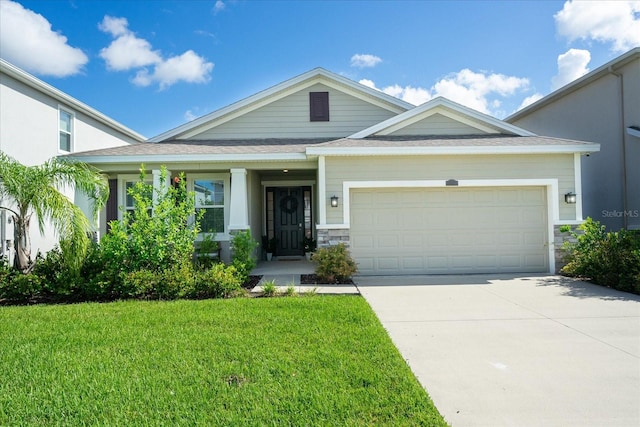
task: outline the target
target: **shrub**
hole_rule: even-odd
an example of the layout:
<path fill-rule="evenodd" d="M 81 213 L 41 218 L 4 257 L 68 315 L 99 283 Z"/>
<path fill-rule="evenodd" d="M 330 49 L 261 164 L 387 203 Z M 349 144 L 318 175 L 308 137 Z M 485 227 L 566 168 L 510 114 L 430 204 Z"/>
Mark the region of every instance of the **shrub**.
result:
<path fill-rule="evenodd" d="M 195 271 L 191 263 L 186 263 L 181 265 L 177 265 L 163 271 L 162 274 L 162 278 L 157 285 L 154 294 L 159 299 L 170 299 L 183 298 L 191 296 L 195 293 L 195 282 L 196 276 Z"/>
<path fill-rule="evenodd" d="M 345 245 L 341 243 L 335 246 L 321 248 L 314 253 L 312 260 L 317 263 L 316 272 L 320 279 L 329 283 L 343 282 L 350 279 L 357 271 L 357 267 L 355 262 L 351 257 Z"/>
<path fill-rule="evenodd" d="M 160 274 L 147 270 L 141 270 L 128 273 L 124 276 L 121 288 L 115 290 L 118 297 L 123 298 L 140 297 L 150 295 L 155 292 L 163 279 Z"/>
<path fill-rule="evenodd" d="M 605 227 L 598 222 L 588 218 L 579 228 L 584 234 L 573 233 L 577 240 L 574 244 L 568 243 L 564 245 L 568 255 L 568 262 L 561 271 L 566 274 L 572 276 L 587 277 L 595 283 L 628 292 L 640 294 L 640 233 L 632 231 L 605 232 Z"/>
<path fill-rule="evenodd" d="M 270 297 L 275 296 L 277 293 L 277 288 L 276 284 L 274 280 L 269 280 L 262 283 L 263 296 Z"/>
<path fill-rule="evenodd" d="M 195 194 L 186 192 L 186 179 L 178 179 L 178 187 L 167 186 L 167 168 L 161 167 L 160 188 L 154 188 L 145 182 L 145 172 L 143 167 L 140 179 L 128 192 L 135 202 L 135 210 L 131 213 L 125 213 L 123 220 L 110 222 L 110 232 L 101 240 L 102 258 L 105 264 L 105 270 L 114 281 L 124 273 L 142 270 L 149 270 L 159 272 L 191 262 L 194 250 L 194 243 L 199 230 L 199 217 L 195 211 Z M 196 221 L 190 221 L 195 215 Z M 154 205 L 154 193 L 156 201 Z"/>
<path fill-rule="evenodd" d="M 253 239 L 249 230 L 239 231 L 234 235 L 231 243 L 232 255 L 232 264 L 235 268 L 241 283 L 246 282 L 250 273 L 256 266 L 256 260 L 254 254 L 254 249 L 258 246 L 258 242 Z"/>
<path fill-rule="evenodd" d="M 195 292 L 194 297 L 199 298 L 227 298 L 239 291 L 242 283 L 238 277 L 237 272 L 234 266 L 226 266 L 221 263 L 213 265 L 210 269 L 201 272 L 196 275 Z"/>
<path fill-rule="evenodd" d="M 19 273 L 9 275 L 10 280 L 4 281 L 0 284 L 0 298 L 3 298 L 9 301 L 22 303 L 27 302 L 40 294 L 42 287 L 42 279 L 39 275 L 32 273 L 27 274 Z"/>
<path fill-rule="evenodd" d="M 82 282 L 79 272 L 70 268 L 68 262 L 66 262 L 60 249 L 57 246 L 47 253 L 45 257 L 38 253 L 34 268 L 33 273 L 41 277 L 42 281 L 42 293 L 47 296 L 57 299 L 67 300 L 73 297 L 77 292 L 78 287 Z"/>

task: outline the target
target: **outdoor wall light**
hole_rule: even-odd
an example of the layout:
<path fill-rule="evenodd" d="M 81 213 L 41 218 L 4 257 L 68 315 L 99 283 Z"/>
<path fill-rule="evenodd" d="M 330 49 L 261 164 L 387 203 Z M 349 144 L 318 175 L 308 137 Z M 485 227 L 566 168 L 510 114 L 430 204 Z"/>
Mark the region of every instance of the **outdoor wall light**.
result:
<path fill-rule="evenodd" d="M 339 200 L 338 196 L 335 196 L 335 195 L 330 198 L 330 203 L 331 207 L 338 207 L 338 200 Z"/>
<path fill-rule="evenodd" d="M 570 192 L 565 194 L 565 202 L 568 204 L 575 204 L 576 202 L 576 194 L 572 192 Z"/>

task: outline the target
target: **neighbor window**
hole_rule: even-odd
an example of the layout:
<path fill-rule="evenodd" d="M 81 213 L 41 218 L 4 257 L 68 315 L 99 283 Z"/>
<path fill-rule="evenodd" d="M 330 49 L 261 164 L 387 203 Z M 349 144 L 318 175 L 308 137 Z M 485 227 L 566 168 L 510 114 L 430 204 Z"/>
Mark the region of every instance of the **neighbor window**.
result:
<path fill-rule="evenodd" d="M 223 179 L 210 179 L 201 178 L 194 179 L 193 183 L 195 195 L 195 206 L 197 212 L 204 211 L 200 224 L 201 231 L 207 233 L 224 233 L 224 222 L 225 214 L 224 210 L 225 204 L 225 197 L 224 193 L 225 187 Z"/>
<path fill-rule="evenodd" d="M 59 111 L 59 150 L 66 152 L 71 152 L 72 148 L 73 115 L 70 113 L 61 109 Z"/>
<path fill-rule="evenodd" d="M 329 92 L 309 92 L 310 110 L 310 121 L 329 121 Z"/>

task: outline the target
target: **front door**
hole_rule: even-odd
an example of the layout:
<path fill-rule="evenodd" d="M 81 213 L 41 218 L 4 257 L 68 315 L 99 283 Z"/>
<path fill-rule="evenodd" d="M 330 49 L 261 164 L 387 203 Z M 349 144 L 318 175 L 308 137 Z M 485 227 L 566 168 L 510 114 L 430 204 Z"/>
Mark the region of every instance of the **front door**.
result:
<path fill-rule="evenodd" d="M 274 221 L 275 235 L 277 240 L 276 253 L 279 256 L 296 256 L 304 254 L 303 248 L 304 228 L 304 214 L 303 191 L 302 187 L 279 187 L 275 188 Z"/>

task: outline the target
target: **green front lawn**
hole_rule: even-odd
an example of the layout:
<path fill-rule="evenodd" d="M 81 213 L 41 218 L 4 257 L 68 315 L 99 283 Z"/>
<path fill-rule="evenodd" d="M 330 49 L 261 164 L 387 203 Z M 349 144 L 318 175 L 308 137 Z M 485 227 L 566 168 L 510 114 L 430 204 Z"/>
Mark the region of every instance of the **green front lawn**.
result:
<path fill-rule="evenodd" d="M 436 409 L 409 369 L 363 298 L 355 296 L 317 296 L 305 297 L 161 302 L 127 302 L 49 306 L 0 307 L 0 425 L 256 425 L 326 426 L 371 425 L 446 425 Z"/>

